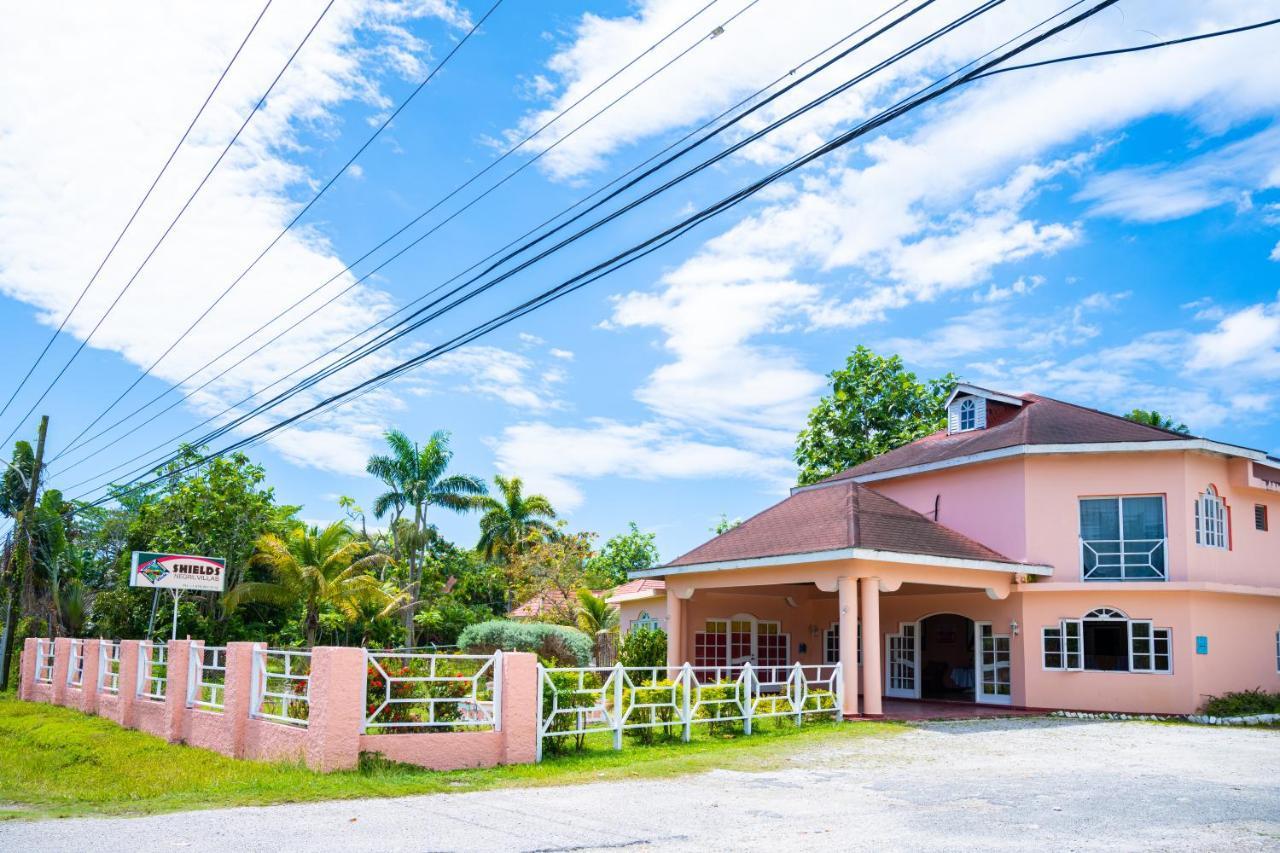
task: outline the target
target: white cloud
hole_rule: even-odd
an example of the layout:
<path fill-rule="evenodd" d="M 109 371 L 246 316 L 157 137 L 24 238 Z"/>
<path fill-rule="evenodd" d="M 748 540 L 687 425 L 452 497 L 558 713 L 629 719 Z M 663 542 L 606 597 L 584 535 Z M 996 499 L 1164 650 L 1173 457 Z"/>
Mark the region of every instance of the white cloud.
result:
<path fill-rule="evenodd" d="M 1270 305 L 1254 305 L 1228 315 L 1222 319 L 1214 330 L 1194 336 L 1193 341 L 1191 366 L 1195 369 L 1243 368 L 1249 372 L 1274 378 L 1280 370 L 1280 300 Z"/>
<path fill-rule="evenodd" d="M 245 0 L 235 3 L 128 6 L 93 4 L 20 4 L 7 10 L 0 39 L 0 204 L 0 291 L 35 308 L 40 322 L 54 327 L 72 302 L 177 138 L 178 133 L 243 36 L 261 4 Z M 461 26 L 466 14 L 444 0 L 409 3 L 363 0 L 335 5 L 180 222 L 91 342 L 94 349 L 116 352 L 133 365 L 148 366 L 275 235 L 297 210 L 296 190 L 314 178 L 294 161 L 310 130 L 334 136 L 337 109 L 354 101 L 382 110 L 391 104 L 378 88 L 385 75 L 421 75 L 428 46 L 404 27 L 413 20 L 430 15 Z M 84 339 L 324 6 L 317 0 L 270 8 L 157 190 L 66 328 L 69 334 Z M 297 226 L 155 371 L 158 378 L 175 382 L 345 266 L 317 229 Z M 362 286 L 192 399 L 197 410 L 207 414 L 298 367 L 365 326 L 391 307 L 385 293 Z M 387 399 L 374 393 L 343 410 L 341 430 L 329 414 L 314 419 L 274 445 L 300 463 L 330 466 L 337 440 L 357 457 L 362 434 L 377 431 Z M 370 360 L 296 400 L 280 414 L 299 411 L 322 393 L 383 368 L 390 356 Z M 349 285 L 352 279 L 344 273 L 306 307 Z"/>
<path fill-rule="evenodd" d="M 462 385 L 456 389 L 494 398 L 516 408 L 535 412 L 559 408 L 563 405 L 556 395 L 553 386 L 564 382 L 566 376 L 560 368 L 545 369 L 538 373 L 538 364 L 530 357 L 493 346 L 474 344 L 427 363 L 421 368 L 417 381 L 427 383 L 428 392 L 433 379 L 444 377 L 456 377 L 462 379 Z"/>

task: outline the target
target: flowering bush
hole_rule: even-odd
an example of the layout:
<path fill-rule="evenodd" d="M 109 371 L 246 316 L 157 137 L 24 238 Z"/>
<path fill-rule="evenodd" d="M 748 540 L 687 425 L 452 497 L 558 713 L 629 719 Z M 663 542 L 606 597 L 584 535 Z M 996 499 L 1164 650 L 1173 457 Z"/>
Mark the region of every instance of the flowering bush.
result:
<path fill-rule="evenodd" d="M 432 670 L 433 658 L 398 656 L 389 654 L 369 663 L 367 674 L 367 696 L 366 713 L 375 729 L 388 724 L 449 723 L 462 721 L 467 710 L 480 714 L 479 708 L 468 708 L 473 688 L 473 678 L 484 663 L 469 659 L 450 660 L 445 656 L 435 656 Z M 405 733 L 453 730 L 454 726 L 426 725 L 397 725 L 388 730 Z M 492 701 L 492 672 L 480 678 L 475 697 L 477 702 Z M 459 701 L 432 702 L 433 698 Z"/>

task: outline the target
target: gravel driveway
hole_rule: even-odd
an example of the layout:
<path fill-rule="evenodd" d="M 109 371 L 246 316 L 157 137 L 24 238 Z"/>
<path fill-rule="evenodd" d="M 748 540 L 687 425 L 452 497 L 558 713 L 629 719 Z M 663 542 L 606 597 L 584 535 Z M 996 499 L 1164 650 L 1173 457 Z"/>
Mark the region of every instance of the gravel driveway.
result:
<path fill-rule="evenodd" d="M 585 850 L 620 848 L 741 851 L 852 850 L 1280 850 L 1280 732 L 1118 722 L 1023 719 L 928 724 L 895 738 L 857 740 L 820 752 L 798 752 L 787 769 L 765 773 L 717 772 L 673 779 L 198 812 L 134 819 L 88 819 L 0 824 L 0 850 L 290 851 Z"/>

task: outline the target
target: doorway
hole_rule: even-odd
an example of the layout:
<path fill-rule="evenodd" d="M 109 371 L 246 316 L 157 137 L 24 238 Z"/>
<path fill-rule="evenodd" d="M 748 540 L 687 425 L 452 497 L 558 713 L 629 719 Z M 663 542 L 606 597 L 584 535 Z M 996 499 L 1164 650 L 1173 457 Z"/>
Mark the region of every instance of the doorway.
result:
<path fill-rule="evenodd" d="M 920 622 L 920 649 L 921 699 L 975 702 L 975 622 L 958 614 L 944 613 L 930 616 Z"/>

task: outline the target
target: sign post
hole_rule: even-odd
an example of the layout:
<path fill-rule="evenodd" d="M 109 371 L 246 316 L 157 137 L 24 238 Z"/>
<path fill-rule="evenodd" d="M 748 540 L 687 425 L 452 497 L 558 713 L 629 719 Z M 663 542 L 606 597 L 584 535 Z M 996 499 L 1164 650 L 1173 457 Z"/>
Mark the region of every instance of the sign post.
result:
<path fill-rule="evenodd" d="M 171 639 L 176 639 L 178 604 L 184 589 L 220 593 L 224 591 L 226 575 L 225 559 L 190 555 L 165 554 L 135 551 L 132 555 L 132 564 L 129 586 L 154 589 L 156 596 L 162 588 L 168 590 L 173 598 L 173 611 Z"/>

